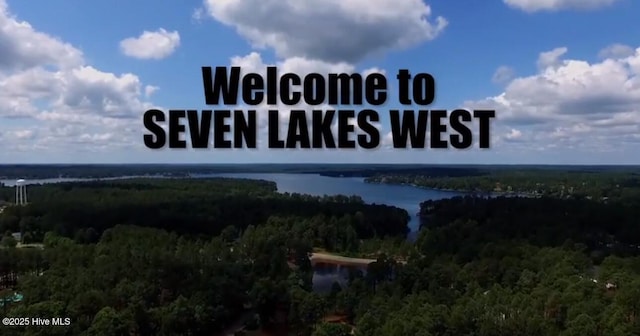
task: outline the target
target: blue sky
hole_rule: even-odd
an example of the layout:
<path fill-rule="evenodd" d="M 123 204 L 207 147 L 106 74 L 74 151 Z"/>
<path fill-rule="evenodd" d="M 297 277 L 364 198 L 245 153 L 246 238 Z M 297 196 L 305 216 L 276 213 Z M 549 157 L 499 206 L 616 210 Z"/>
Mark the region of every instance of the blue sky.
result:
<path fill-rule="evenodd" d="M 206 0 L 174 1 L 73 0 L 0 0 L 0 46 L 4 49 L 0 61 L 0 139 L 3 144 L 0 163 L 147 162 L 187 163 L 196 162 L 344 162 L 580 164 L 640 164 L 640 24 L 637 19 L 640 2 L 631 0 L 462 0 L 454 1 L 442 0 L 316 0 L 303 2 L 288 0 Z M 389 148 L 387 109 L 396 107 L 392 102 L 380 109 L 383 144 L 378 150 L 269 150 L 263 146 L 256 150 L 148 150 L 143 145 L 142 113 L 148 108 L 205 108 L 199 67 L 237 64 L 258 71 L 271 64 L 301 72 L 356 71 L 384 71 L 392 83 L 398 68 L 434 74 L 438 88 L 434 108 L 495 108 L 491 149 L 445 150 L 398 150 Z"/>

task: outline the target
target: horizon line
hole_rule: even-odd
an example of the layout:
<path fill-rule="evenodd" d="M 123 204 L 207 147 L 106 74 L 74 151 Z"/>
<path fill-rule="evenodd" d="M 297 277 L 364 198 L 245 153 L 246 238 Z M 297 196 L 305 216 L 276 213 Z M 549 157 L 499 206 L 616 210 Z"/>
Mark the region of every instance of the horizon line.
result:
<path fill-rule="evenodd" d="M 7 166 L 59 166 L 63 165 L 70 166 L 123 166 L 127 165 L 146 166 L 156 166 L 160 165 L 167 166 L 193 166 L 197 165 L 202 166 L 248 166 L 271 165 L 278 165 L 299 166 L 303 165 L 324 166 L 352 165 L 365 166 L 464 166 L 579 166 L 602 167 L 618 167 L 622 166 L 629 167 L 640 167 L 640 163 L 567 163 L 345 163 L 333 162 L 329 163 L 325 162 L 293 163 L 274 162 L 250 163 L 201 163 L 196 162 L 188 163 L 170 163 L 166 162 L 140 163 L 131 162 L 127 163 L 63 163 L 0 163 L 0 167 Z"/>

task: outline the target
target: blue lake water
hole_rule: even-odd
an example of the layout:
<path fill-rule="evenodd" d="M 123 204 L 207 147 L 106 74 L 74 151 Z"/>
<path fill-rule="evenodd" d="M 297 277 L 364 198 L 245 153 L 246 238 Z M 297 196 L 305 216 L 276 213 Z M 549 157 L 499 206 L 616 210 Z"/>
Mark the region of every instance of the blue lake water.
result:
<path fill-rule="evenodd" d="M 413 233 L 419 228 L 419 221 L 416 215 L 419 211 L 419 206 L 422 201 L 449 198 L 464 194 L 459 192 L 445 191 L 426 189 L 405 185 L 373 184 L 365 183 L 363 178 L 339 177 L 329 177 L 312 174 L 218 174 L 217 176 L 268 180 L 276 182 L 279 192 L 299 193 L 319 196 L 343 194 L 348 196 L 353 195 L 359 196 L 367 203 L 385 204 L 395 206 L 407 210 L 411 218 L 409 226 Z"/>

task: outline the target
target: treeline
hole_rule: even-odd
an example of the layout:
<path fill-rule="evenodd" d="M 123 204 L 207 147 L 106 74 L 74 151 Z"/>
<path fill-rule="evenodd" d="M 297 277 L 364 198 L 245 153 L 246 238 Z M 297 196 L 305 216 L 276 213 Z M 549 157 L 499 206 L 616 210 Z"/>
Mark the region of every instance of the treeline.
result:
<path fill-rule="evenodd" d="M 89 165 L 0 165 L 0 179 L 30 179 L 67 178 L 100 178 L 130 176 L 163 175 L 170 176 L 186 176 L 190 173 L 211 173 L 210 169 L 206 169 L 199 165 Z"/>
<path fill-rule="evenodd" d="M 561 170 L 543 169 L 505 170 L 493 170 L 485 174 L 470 176 L 445 177 L 426 174 L 380 174 L 365 180 L 370 183 L 410 184 L 420 187 L 482 193 L 503 193 L 526 194 L 530 196 L 543 196 L 561 198 L 587 198 L 601 200 L 628 198 L 640 196 L 640 170 L 634 169 L 607 171 Z"/>
<path fill-rule="evenodd" d="M 433 242 L 428 244 L 434 253 L 453 253 L 463 258 L 468 258 L 479 253 L 483 242 L 499 242 L 522 241 L 539 246 L 562 246 L 569 238 L 572 242 L 583 244 L 596 259 L 612 253 L 623 256 L 640 254 L 640 228 L 637 224 L 640 217 L 640 201 L 636 199 L 619 202 L 604 203 L 586 200 L 564 200 L 552 198 L 503 197 L 489 198 L 467 196 L 422 203 L 420 213 L 421 225 L 424 231 Z"/>
<path fill-rule="evenodd" d="M 269 217 L 278 215 L 310 218 L 319 215 L 339 218 L 349 215 L 345 220 L 349 222 L 359 239 L 390 236 L 405 236 L 408 232 L 408 214 L 405 210 L 389 206 L 365 204 L 359 197 L 337 196 L 318 197 L 306 195 L 277 193 L 275 183 L 267 181 L 216 178 L 212 179 L 139 179 L 113 181 L 48 184 L 29 187 L 30 204 L 23 207 L 7 207 L 0 216 L 0 232 L 21 232 L 29 236 L 32 241 L 41 241 L 45 232 L 52 231 L 65 237 L 78 237 L 78 241 L 95 242 L 103 231 L 118 224 L 128 224 L 165 229 L 182 234 L 211 236 L 220 234 L 227 226 L 234 226 L 241 232 L 250 225 L 259 225 L 266 222 Z M 10 199 L 15 191 L 11 188 L 0 188 L 0 198 Z"/>
<path fill-rule="evenodd" d="M 424 235 L 430 242 L 425 244 L 434 254 L 443 252 L 455 254 L 466 260 L 478 254 L 486 242 L 497 243 L 501 242 L 522 241 L 538 246 L 561 246 L 568 238 L 574 243 L 580 243 L 598 260 L 611 253 L 621 256 L 631 256 L 640 255 L 640 228 L 637 224 L 640 217 L 640 200 L 604 203 L 586 200 L 564 200 L 552 198 L 531 198 L 509 197 L 486 198 L 467 196 L 435 201 L 425 201 L 421 205 L 420 217 Z"/>
<path fill-rule="evenodd" d="M 345 176 L 367 177 L 379 174 L 394 174 L 401 173 L 424 174 L 435 176 L 472 176 L 486 173 L 481 168 L 469 167 L 420 165 L 358 164 L 222 164 L 189 164 L 179 165 L 157 164 L 130 164 L 126 165 L 116 164 L 86 164 L 82 165 L 0 165 L 0 179 L 39 179 L 63 177 L 68 178 L 100 178 L 130 176 L 151 176 L 156 175 L 186 177 L 193 174 L 240 173 L 294 173 L 317 174 L 336 177 Z"/>
<path fill-rule="evenodd" d="M 394 175 L 398 174 L 405 175 L 424 175 L 436 177 L 457 177 L 480 176 L 484 175 L 488 172 L 484 170 L 476 168 L 441 166 L 408 165 L 405 166 L 401 165 L 383 166 L 372 165 L 370 168 L 367 164 L 360 167 L 354 168 L 345 168 L 333 170 L 328 169 L 324 170 L 317 170 L 313 172 L 326 176 L 339 177 L 364 177 L 368 178 L 383 175 Z"/>

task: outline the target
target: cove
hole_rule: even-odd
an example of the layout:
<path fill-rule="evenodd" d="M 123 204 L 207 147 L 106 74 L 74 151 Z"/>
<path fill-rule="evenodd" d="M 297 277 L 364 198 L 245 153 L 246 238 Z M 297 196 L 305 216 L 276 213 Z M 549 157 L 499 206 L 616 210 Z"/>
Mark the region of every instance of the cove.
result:
<path fill-rule="evenodd" d="M 366 183 L 363 178 L 353 177 L 330 177 L 313 174 L 306 174 L 270 173 L 266 174 L 258 173 L 240 173 L 236 174 L 216 174 L 212 176 L 266 180 L 275 182 L 280 193 L 297 193 L 318 196 L 343 194 L 348 196 L 355 195 L 359 196 L 367 203 L 384 204 L 398 207 L 407 210 L 411 218 L 409 224 L 410 231 L 409 239 L 413 238 L 418 231 L 420 223 L 417 214 L 420 209 L 420 203 L 425 201 L 442 199 L 465 195 L 461 192 L 426 189 L 405 185 L 376 184 Z M 193 175 L 193 177 L 209 178 L 213 175 Z"/>

